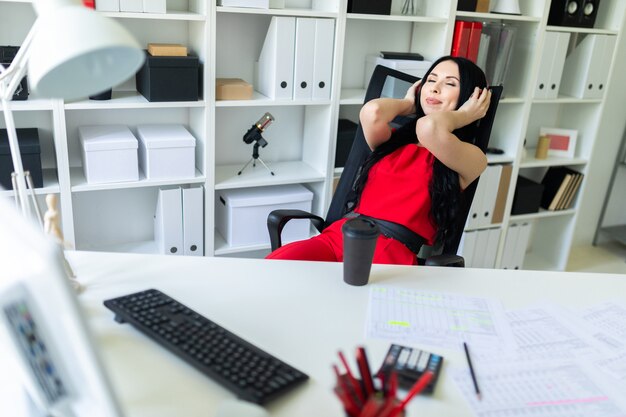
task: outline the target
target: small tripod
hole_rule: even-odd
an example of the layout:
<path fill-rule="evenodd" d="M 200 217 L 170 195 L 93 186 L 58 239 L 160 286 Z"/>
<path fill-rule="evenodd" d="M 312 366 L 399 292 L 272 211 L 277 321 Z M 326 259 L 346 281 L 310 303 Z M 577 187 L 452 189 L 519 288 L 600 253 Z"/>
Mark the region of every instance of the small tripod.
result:
<path fill-rule="evenodd" d="M 259 147 L 261 147 L 261 144 L 257 141 L 253 146 L 253 152 L 252 157 L 241 169 L 238 173 L 238 175 L 241 175 L 242 173 L 248 165 L 252 162 L 252 166 L 256 168 L 256 162 L 257 160 L 269 171 L 272 176 L 275 175 L 274 173 L 259 156 Z"/>

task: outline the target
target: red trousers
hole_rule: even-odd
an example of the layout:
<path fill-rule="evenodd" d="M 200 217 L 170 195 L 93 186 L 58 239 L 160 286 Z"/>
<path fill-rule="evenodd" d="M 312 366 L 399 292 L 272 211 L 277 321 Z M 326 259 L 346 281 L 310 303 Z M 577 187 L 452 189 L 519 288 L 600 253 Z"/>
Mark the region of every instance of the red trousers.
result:
<path fill-rule="evenodd" d="M 268 255 L 265 259 L 300 260 L 338 262 L 343 262 L 343 236 L 341 228 L 347 219 L 340 219 L 329 226 L 320 234 L 309 239 L 290 243 L 283 246 Z M 380 235 L 378 238 L 373 258 L 373 263 L 380 264 L 388 264 L 413 265 L 417 264 L 417 257 L 404 245 L 396 240 Z"/>

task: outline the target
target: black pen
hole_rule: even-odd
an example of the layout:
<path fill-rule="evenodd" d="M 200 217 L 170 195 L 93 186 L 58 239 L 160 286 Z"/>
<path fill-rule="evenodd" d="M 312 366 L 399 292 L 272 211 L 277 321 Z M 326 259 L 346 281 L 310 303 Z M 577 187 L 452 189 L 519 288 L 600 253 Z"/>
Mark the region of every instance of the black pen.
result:
<path fill-rule="evenodd" d="M 466 357 L 468 363 L 471 376 L 475 390 L 477 396 L 479 400 L 481 399 L 481 395 L 480 390 L 477 383 L 476 377 L 468 349 L 467 343 L 463 342 L 464 349 Z"/>

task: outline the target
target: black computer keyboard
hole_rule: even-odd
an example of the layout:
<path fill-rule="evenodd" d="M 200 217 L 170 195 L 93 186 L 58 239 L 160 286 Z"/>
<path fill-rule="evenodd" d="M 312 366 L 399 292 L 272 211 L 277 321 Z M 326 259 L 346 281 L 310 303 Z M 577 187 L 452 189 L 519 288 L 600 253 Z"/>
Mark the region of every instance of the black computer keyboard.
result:
<path fill-rule="evenodd" d="M 104 305 L 115 313 L 115 320 L 121 323 L 127 322 L 205 374 L 236 394 L 241 399 L 259 404 L 264 404 L 285 393 L 307 380 L 308 376 L 225 329 L 158 290 L 148 290 L 104 301 Z"/>

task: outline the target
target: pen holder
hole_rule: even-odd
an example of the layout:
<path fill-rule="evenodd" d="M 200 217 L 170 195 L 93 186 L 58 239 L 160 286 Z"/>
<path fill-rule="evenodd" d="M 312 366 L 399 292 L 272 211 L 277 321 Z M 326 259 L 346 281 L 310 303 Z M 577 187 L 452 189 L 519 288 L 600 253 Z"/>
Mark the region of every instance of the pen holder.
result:
<path fill-rule="evenodd" d="M 405 409 L 397 410 L 400 404 L 400 400 L 394 395 L 386 394 L 379 390 L 377 390 L 372 394 L 361 399 L 351 387 L 353 383 L 347 374 L 342 374 L 334 391 L 342 403 L 347 417 L 404 417 L 406 413 Z M 358 379 L 352 380 L 362 388 L 362 381 Z"/>

